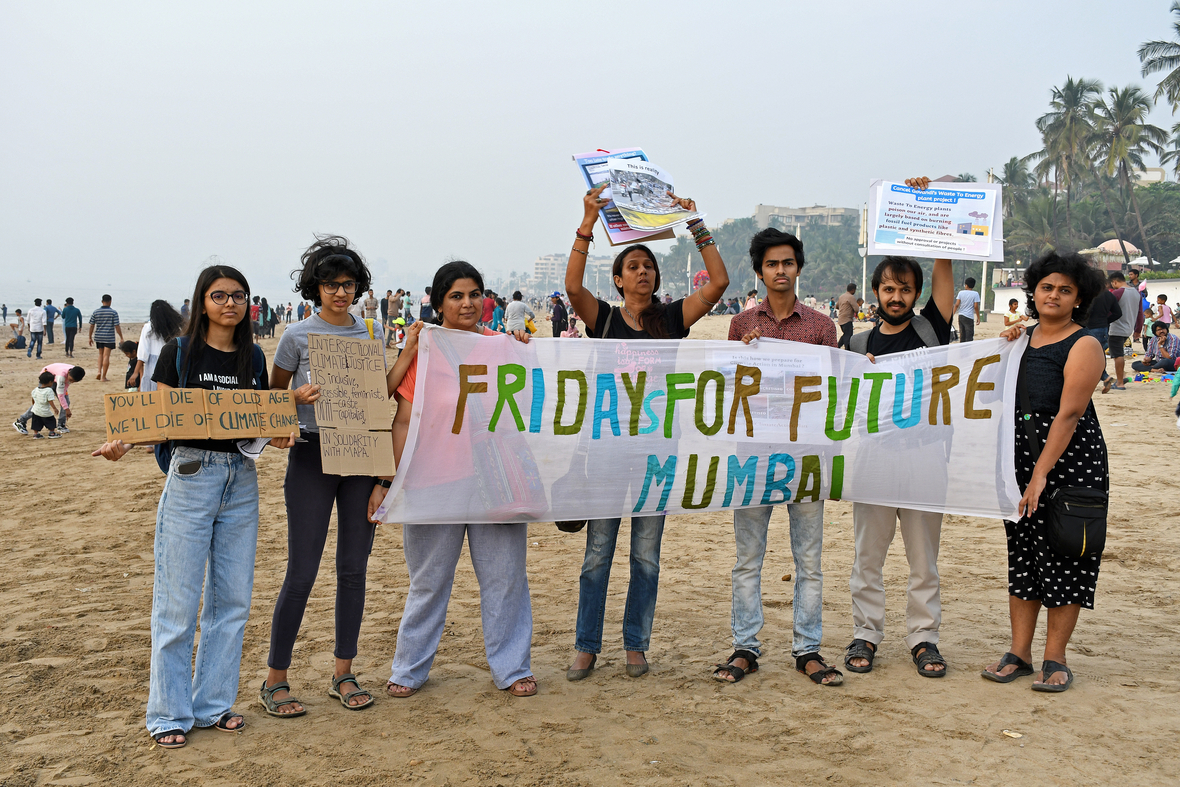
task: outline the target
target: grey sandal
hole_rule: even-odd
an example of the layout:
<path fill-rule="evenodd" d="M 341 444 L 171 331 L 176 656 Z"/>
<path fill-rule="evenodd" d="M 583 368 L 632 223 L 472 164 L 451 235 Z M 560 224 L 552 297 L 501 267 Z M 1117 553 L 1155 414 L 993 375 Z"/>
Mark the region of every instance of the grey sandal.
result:
<path fill-rule="evenodd" d="M 269 715 L 282 718 L 295 717 L 303 715 L 307 712 L 305 707 L 301 710 L 283 713 L 278 709 L 285 705 L 302 704 L 300 700 L 292 696 L 282 700 L 276 701 L 273 696 L 276 691 L 283 690 L 291 691 L 288 682 L 280 682 L 268 687 L 264 679 L 260 692 L 259 702 L 263 705 Z"/>
<path fill-rule="evenodd" d="M 333 678 L 331 687 L 328 692 L 329 696 L 338 699 L 344 707 L 350 710 L 360 710 L 373 704 L 374 698 L 370 692 L 360 687 L 355 675 L 351 673 L 347 673 Z M 342 693 L 339 688 L 341 684 L 351 682 L 358 687 L 357 691 Z M 354 705 L 349 702 L 352 698 L 362 695 L 369 697 L 366 702 Z"/>

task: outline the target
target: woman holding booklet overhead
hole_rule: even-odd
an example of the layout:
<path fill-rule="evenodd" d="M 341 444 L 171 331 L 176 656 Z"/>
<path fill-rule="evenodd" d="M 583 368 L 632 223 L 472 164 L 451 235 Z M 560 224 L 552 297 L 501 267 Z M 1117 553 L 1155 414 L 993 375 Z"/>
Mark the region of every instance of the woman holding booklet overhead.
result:
<path fill-rule="evenodd" d="M 259 512 L 256 463 L 239 449 L 239 441 L 202 439 L 173 441 L 170 465 L 157 513 L 151 635 L 150 683 L 146 722 L 149 733 L 162 748 L 182 748 L 193 726 L 232 732 L 242 729 L 245 718 L 232 710 L 238 688 L 243 639 L 252 593 Z M 192 300 L 192 311 L 185 335 L 170 340 L 161 352 L 152 378 L 164 393 L 174 388 L 231 389 L 267 389 L 268 381 L 261 349 L 254 343 L 248 314 L 249 286 L 242 274 L 228 266 L 211 266 L 200 273 Z M 105 444 L 92 454 L 116 462 L 133 447 L 118 440 Z M 201 632 L 194 674 L 192 657 L 199 607 Z M 275 448 L 288 448 L 295 443 L 295 435 L 268 441 Z"/>
<path fill-rule="evenodd" d="M 605 186 L 588 191 L 583 198 L 584 215 L 575 236 L 566 273 L 566 291 L 573 308 L 584 321 L 588 338 L 628 340 L 681 339 L 687 336 L 691 326 L 718 304 L 729 282 L 725 265 L 707 228 L 699 218 L 688 224 L 709 276 L 709 281 L 692 295 L 665 305 L 659 300 L 660 274 L 654 255 L 645 245 L 631 245 L 618 254 L 612 268 L 613 283 L 624 301 L 622 307 L 612 307 L 583 287 L 584 271 L 595 222 L 606 200 L 600 198 Z M 665 516 L 631 517 L 630 577 L 623 626 L 627 676 L 638 677 L 649 671 L 645 653 L 649 647 L 658 586 L 660 547 Z M 602 630 L 610 569 L 621 523 L 620 517 L 588 521 L 587 544 L 581 574 L 574 660 L 566 675 L 569 681 L 581 680 L 590 674 L 601 650 Z M 675 203 L 687 211 L 696 211 L 694 200 L 672 196 Z"/>
<path fill-rule="evenodd" d="M 384 348 L 382 328 L 378 321 L 358 319 L 348 311 L 370 287 L 371 275 L 363 259 L 342 236 L 322 236 L 302 256 L 302 265 L 292 273 L 297 292 L 320 308 L 319 312 L 285 330 L 277 347 L 270 382 L 273 389 L 293 388 L 302 440 L 291 449 L 284 484 L 288 540 L 287 570 L 273 612 L 267 677 L 260 689 L 259 701 L 269 715 L 288 718 L 305 714 L 304 705 L 290 693 L 287 673 L 308 600 L 318 573 L 334 506 L 337 514 L 335 634 L 335 671 L 327 692 L 349 710 L 359 710 L 373 704 L 373 695 L 361 687 L 350 665 L 357 654 L 359 634 L 364 611 L 367 565 L 375 534 L 375 525 L 368 520 L 367 502 L 374 489 L 384 490 L 391 482 L 366 476 L 344 476 L 325 473 L 322 468 L 319 427 L 316 420 L 314 403 L 320 398 L 319 387 L 310 383 L 309 334 L 327 334 L 358 339 L 375 339 Z"/>
<path fill-rule="evenodd" d="M 532 612 L 526 571 L 527 523 L 461 524 L 403 524 L 403 548 L 411 582 L 398 632 L 396 650 L 386 691 L 391 698 L 409 698 L 426 682 L 443 632 L 456 568 L 465 537 L 478 583 L 485 648 L 493 683 L 514 696 L 531 696 L 537 693 L 537 683 L 531 671 Z M 479 324 L 483 312 L 484 286 L 481 274 L 468 262 L 452 261 L 437 270 L 430 291 L 431 305 L 443 328 L 500 337 L 481 341 L 508 341 Z M 406 343 L 387 380 L 398 404 L 393 425 L 393 449 L 396 465 L 401 465 L 415 393 L 419 335 L 424 324 L 418 320 L 406 330 Z M 435 485 L 415 492 L 431 499 L 479 494 L 473 455 L 455 455 L 429 473 Z M 369 501 L 369 514 L 372 518 L 383 501 L 386 489 L 375 488 Z M 528 343 L 529 332 L 515 331 L 517 341 Z"/>

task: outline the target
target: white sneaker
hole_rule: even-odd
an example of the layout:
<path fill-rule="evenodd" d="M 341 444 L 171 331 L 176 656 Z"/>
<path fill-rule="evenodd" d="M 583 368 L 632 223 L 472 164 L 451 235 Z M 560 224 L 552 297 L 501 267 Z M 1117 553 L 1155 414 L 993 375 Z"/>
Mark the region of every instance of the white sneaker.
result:
<path fill-rule="evenodd" d="M 19 433 L 23 435 L 28 435 L 28 431 L 26 427 L 21 425 L 18 421 L 13 421 L 12 427 Z"/>
<path fill-rule="evenodd" d="M 63 426 L 59 426 L 56 431 L 63 434 L 65 433 L 69 433 L 70 431 L 67 427 Z"/>

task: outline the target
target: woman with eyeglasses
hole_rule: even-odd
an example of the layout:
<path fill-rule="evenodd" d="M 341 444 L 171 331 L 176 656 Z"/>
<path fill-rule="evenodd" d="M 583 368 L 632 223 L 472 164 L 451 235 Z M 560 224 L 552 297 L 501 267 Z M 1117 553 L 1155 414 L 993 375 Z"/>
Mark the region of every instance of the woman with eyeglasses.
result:
<path fill-rule="evenodd" d="M 371 275 L 361 255 L 341 236 L 319 236 L 302 256 L 302 266 L 292 272 L 296 291 L 321 309 L 317 314 L 287 327 L 279 341 L 270 378 L 272 389 L 293 388 L 302 440 L 291 450 L 284 487 L 288 526 L 288 560 L 286 573 L 273 614 L 267 677 L 261 686 L 260 701 L 270 715 L 285 718 L 303 715 L 307 709 L 291 694 L 287 676 L 293 649 L 325 547 L 333 505 L 337 513 L 335 636 L 335 671 L 327 693 L 351 711 L 371 706 L 374 695 L 361 687 L 350 666 L 357 653 L 365 600 L 367 565 L 376 529 L 368 518 L 368 501 L 377 483 L 388 488 L 390 482 L 371 477 L 334 475 L 323 472 L 314 403 L 320 398 L 319 386 L 311 384 L 307 334 L 327 334 L 360 339 L 375 338 L 384 348 L 384 337 L 379 321 L 357 319 L 348 310 L 370 287 Z"/>
<path fill-rule="evenodd" d="M 229 732 L 241 731 L 245 718 L 231 709 L 237 696 L 244 631 L 251 603 L 259 512 L 256 463 L 239 448 L 248 441 L 202 439 L 173 441 L 170 467 L 158 508 L 154 548 L 155 562 L 151 625 L 150 685 L 146 716 L 147 730 L 161 748 L 182 748 L 192 727 L 210 727 Z M 162 349 L 152 377 L 161 392 L 174 388 L 229 389 L 267 389 L 268 383 L 263 352 L 254 342 L 248 314 L 249 286 L 239 271 L 227 266 L 211 266 L 200 273 L 192 300 L 192 311 L 185 335 L 170 340 Z M 92 453 L 116 462 L 133 446 L 113 440 Z M 295 442 L 295 435 L 268 441 L 275 448 L 288 448 Z M 199 609 L 201 634 L 193 671 L 193 649 Z"/>

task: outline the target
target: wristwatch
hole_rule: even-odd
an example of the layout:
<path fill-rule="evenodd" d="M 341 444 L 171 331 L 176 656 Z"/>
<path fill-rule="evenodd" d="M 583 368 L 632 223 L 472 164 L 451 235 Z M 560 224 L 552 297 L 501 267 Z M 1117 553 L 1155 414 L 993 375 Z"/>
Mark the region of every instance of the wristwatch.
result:
<path fill-rule="evenodd" d="M 391 487 L 393 481 L 382 479 L 377 479 L 377 485 L 387 489 Z"/>

